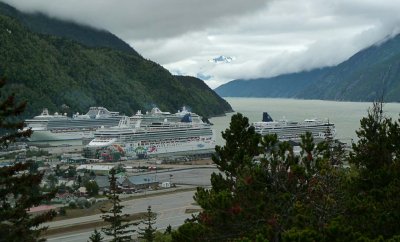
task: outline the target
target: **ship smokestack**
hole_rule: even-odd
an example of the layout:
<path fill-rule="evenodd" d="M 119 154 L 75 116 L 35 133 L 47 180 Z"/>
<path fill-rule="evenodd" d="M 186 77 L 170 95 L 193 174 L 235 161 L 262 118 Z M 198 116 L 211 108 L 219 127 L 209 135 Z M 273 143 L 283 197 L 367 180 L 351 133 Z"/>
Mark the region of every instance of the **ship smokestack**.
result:
<path fill-rule="evenodd" d="M 262 121 L 265 122 L 272 122 L 273 120 L 270 115 L 266 112 L 263 112 L 263 116 Z"/>

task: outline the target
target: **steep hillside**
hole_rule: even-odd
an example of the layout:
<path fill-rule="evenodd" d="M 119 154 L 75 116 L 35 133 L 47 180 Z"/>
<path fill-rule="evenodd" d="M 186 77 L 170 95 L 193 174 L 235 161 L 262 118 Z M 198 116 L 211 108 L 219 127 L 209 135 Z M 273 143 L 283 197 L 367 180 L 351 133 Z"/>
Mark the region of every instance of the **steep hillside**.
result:
<path fill-rule="evenodd" d="M 175 76 L 176 79 L 184 86 L 186 90 L 198 90 L 191 93 L 191 98 L 194 100 L 200 100 L 200 102 L 204 104 L 198 109 L 192 110 L 201 113 L 206 113 L 210 112 L 214 113 L 218 113 L 219 110 L 233 111 L 231 107 L 228 102 L 223 99 L 213 91 L 201 80 L 197 78 L 189 76 Z"/>
<path fill-rule="evenodd" d="M 221 86 L 214 90 L 220 95 L 223 96 L 248 97 L 295 97 L 299 92 L 299 90 L 302 90 L 308 87 L 316 79 L 324 72 L 324 69 L 319 69 L 314 71 L 288 74 L 282 75 L 272 78 L 262 78 L 247 80 L 235 80 Z"/>
<path fill-rule="evenodd" d="M 120 111 L 127 114 L 133 114 L 137 109 L 148 110 L 155 104 L 165 111 L 175 111 L 183 105 L 188 105 L 196 112 L 207 117 L 215 115 L 220 115 L 232 109 L 223 99 L 217 98 L 209 102 L 204 102 L 199 93 L 214 93 L 211 89 L 194 85 L 188 90 L 184 80 L 177 79 L 161 66 L 128 51 L 124 52 L 109 48 L 101 47 L 92 48 L 69 39 L 48 35 L 34 33 L 17 20 L 0 14 L 0 76 L 4 76 L 8 79 L 7 92 L 15 92 L 23 100 L 28 100 L 28 109 L 25 116 L 31 116 L 39 113 L 43 107 L 48 107 L 50 111 L 85 112 L 91 106 L 105 106 L 111 110 Z M 203 85 L 202 81 L 195 78 L 194 82 L 202 82 L 197 85 Z M 214 109 L 207 108 L 211 105 L 219 107 Z"/>
<path fill-rule="evenodd" d="M 140 55 L 126 43 L 113 34 L 103 30 L 99 30 L 74 23 L 51 18 L 40 13 L 36 13 L 30 14 L 21 12 L 10 6 L 4 3 L 0 2 L 0 14 L 8 16 L 16 19 L 30 30 L 37 33 L 52 35 L 63 37 L 74 40 L 84 45 L 91 47 L 107 47 L 126 52 L 131 54 Z"/>
<path fill-rule="evenodd" d="M 312 98 L 338 100 L 365 101 L 372 101 L 378 99 L 383 95 L 385 101 L 400 102 L 400 35 L 388 40 L 380 45 L 375 45 L 361 51 L 354 55 L 348 60 L 334 67 L 327 69 L 326 73 L 314 81 L 310 88 L 298 93 L 297 97 L 304 97 L 311 96 Z"/>
<path fill-rule="evenodd" d="M 316 99 L 360 101 L 372 101 L 378 99 L 383 96 L 385 101 L 396 102 L 400 102 L 400 35 L 390 39 L 379 45 L 372 46 L 357 53 L 346 61 L 336 66 L 313 70 L 312 71 L 288 74 L 270 78 L 261 78 L 244 81 L 240 80 L 233 81 L 219 87 L 214 90 L 222 96 L 272 97 L 288 97 L 293 98 Z"/>

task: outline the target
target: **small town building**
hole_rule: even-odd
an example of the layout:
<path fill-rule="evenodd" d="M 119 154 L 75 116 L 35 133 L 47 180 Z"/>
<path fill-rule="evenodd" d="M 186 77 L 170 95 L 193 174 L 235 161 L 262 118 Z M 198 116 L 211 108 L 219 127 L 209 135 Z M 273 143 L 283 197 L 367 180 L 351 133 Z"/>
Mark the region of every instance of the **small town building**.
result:
<path fill-rule="evenodd" d="M 36 214 L 36 215 L 40 214 L 45 213 L 51 210 L 56 210 L 58 209 L 54 206 L 48 205 L 41 205 L 39 206 L 30 208 L 28 211 L 28 213 L 32 214 Z"/>
<path fill-rule="evenodd" d="M 171 183 L 169 182 L 162 182 L 161 185 L 162 188 L 170 188 L 171 187 Z"/>
<path fill-rule="evenodd" d="M 154 176 L 143 175 L 141 176 L 133 176 L 120 178 L 117 180 L 119 185 L 123 188 L 132 188 L 136 190 L 146 189 L 150 188 L 154 188 L 158 187 L 159 183 Z"/>
<path fill-rule="evenodd" d="M 107 176 L 96 176 L 94 179 L 97 184 L 99 188 L 99 191 L 103 192 L 108 190 L 110 185 L 109 181 L 109 177 Z"/>
<path fill-rule="evenodd" d="M 78 190 L 79 195 L 82 196 L 83 196 L 87 194 L 87 190 L 86 187 L 79 187 Z"/>
<path fill-rule="evenodd" d="M 85 165 L 80 165 L 75 169 L 78 171 L 85 170 L 89 171 L 93 171 L 96 174 L 104 175 L 108 175 L 111 169 L 115 167 L 114 165 L 106 165 L 88 164 L 83 164 Z"/>

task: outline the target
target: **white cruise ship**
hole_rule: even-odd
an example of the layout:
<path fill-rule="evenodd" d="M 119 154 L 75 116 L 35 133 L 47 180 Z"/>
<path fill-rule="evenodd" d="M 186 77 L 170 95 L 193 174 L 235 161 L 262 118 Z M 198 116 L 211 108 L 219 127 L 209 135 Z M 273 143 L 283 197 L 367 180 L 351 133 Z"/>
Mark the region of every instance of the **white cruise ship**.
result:
<path fill-rule="evenodd" d="M 150 112 L 146 112 L 145 114 L 142 114 L 141 110 L 137 111 L 137 113 L 129 118 L 131 123 L 135 123 L 139 120 L 141 120 L 141 126 L 143 127 L 156 122 L 180 122 L 183 117 L 188 114 L 190 114 L 191 122 L 196 123 L 202 123 L 202 119 L 201 118 L 198 114 L 191 112 L 184 106 L 183 105 L 182 109 L 177 111 L 177 113 L 172 114 L 169 112 L 165 112 L 161 111 L 158 107 L 154 107 Z"/>
<path fill-rule="evenodd" d="M 256 132 L 262 135 L 271 134 L 277 134 L 279 140 L 284 141 L 292 140 L 293 141 L 298 141 L 302 140 L 300 136 L 305 134 L 306 132 L 310 132 L 315 140 L 320 140 L 325 139 L 329 134 L 331 138 L 334 138 L 336 132 L 334 124 L 328 121 L 324 121 L 317 119 L 307 119 L 302 122 L 297 122 L 284 120 L 274 121 L 273 120 L 268 113 L 264 112 L 263 115 L 263 122 L 255 122 L 251 124 L 254 126 Z"/>
<path fill-rule="evenodd" d="M 93 138 L 93 132 L 100 127 L 109 127 L 118 125 L 119 121 L 122 116 L 117 112 L 112 112 L 103 107 L 91 107 L 87 113 L 82 115 L 78 113 L 73 115 L 73 118 L 69 117 L 65 114 L 57 114 L 59 113 L 49 114 L 48 109 L 44 109 L 42 113 L 32 119 L 25 120 L 26 128 L 30 128 L 34 131 L 28 141 L 51 141 L 74 140 L 78 140 L 84 138 Z"/>
<path fill-rule="evenodd" d="M 171 122 L 167 121 L 151 123 L 143 126 L 139 118 L 133 126 L 130 122 L 130 118 L 126 117 L 122 119 L 117 127 L 105 128 L 98 129 L 94 134 L 95 138 L 87 145 L 87 148 L 106 152 L 113 149 L 127 156 L 138 157 L 154 156 L 158 155 L 176 153 L 193 153 L 201 151 L 207 151 L 212 152 L 215 147 L 215 137 L 210 125 L 200 122 L 190 122 L 190 114 L 187 114 L 183 117 L 182 122 Z"/>

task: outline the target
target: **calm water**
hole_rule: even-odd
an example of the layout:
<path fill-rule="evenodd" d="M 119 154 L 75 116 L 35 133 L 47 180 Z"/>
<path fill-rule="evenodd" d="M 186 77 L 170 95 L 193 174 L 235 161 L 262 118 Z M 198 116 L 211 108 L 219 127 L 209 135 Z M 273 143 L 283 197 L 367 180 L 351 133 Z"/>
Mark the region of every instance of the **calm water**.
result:
<path fill-rule="evenodd" d="M 327 119 L 336 126 L 337 137 L 344 142 L 350 143 L 351 139 L 358 140 L 355 131 L 360 127 L 360 119 L 366 116 L 368 108 L 372 106 L 372 103 L 360 102 L 340 102 L 332 101 L 310 100 L 284 99 L 260 98 L 225 98 L 231 105 L 236 112 L 239 112 L 248 117 L 250 122 L 262 121 L 262 112 L 268 112 L 272 118 L 277 120 L 281 119 L 285 119 L 293 121 L 302 121 L 309 118 Z M 214 128 L 217 134 L 217 144 L 224 144 L 220 133 L 228 127 L 233 112 L 223 117 L 219 117 L 211 118 L 210 121 L 214 124 Z M 400 111 L 400 103 L 386 103 L 384 107 L 385 114 L 390 117 L 398 119 Z"/>

